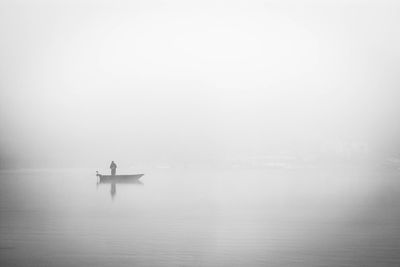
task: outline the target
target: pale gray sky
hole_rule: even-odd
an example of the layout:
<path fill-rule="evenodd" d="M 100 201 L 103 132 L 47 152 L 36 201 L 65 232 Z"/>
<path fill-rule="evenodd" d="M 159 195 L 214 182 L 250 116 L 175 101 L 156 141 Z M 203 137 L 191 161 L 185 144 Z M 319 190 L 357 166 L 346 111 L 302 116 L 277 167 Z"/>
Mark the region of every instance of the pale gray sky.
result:
<path fill-rule="evenodd" d="M 0 164 L 59 166 L 95 164 L 113 159 L 125 162 L 146 161 L 162 162 L 179 161 L 195 161 L 267 154 L 279 151 L 313 152 L 328 144 L 360 142 L 378 150 L 398 152 L 400 136 L 399 113 L 400 6 L 393 1 L 197 1 L 0 1 Z"/>

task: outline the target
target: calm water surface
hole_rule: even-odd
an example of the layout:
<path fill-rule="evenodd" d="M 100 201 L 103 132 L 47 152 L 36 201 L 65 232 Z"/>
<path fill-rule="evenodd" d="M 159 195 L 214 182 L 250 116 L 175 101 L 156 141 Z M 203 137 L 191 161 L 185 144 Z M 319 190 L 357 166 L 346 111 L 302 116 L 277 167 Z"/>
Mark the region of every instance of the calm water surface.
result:
<path fill-rule="evenodd" d="M 245 170 L 209 171 L 168 169 L 147 170 L 141 180 L 144 184 L 98 184 L 93 170 L 46 170 L 0 171 L 0 266 L 305 266 L 400 266 L 400 176 L 397 170 L 368 171 L 353 169 L 330 170 L 314 168 L 299 170 Z"/>

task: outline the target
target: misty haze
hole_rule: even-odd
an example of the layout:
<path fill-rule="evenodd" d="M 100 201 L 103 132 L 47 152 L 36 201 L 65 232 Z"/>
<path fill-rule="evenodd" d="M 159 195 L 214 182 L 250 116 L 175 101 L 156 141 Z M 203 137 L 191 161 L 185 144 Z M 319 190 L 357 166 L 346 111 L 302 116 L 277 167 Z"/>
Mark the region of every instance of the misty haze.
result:
<path fill-rule="evenodd" d="M 153 1 L 4 0 L 0 2 L 0 266 L 372 266 L 400 266 L 400 80 L 400 5 L 394 1 L 312 1 Z"/>

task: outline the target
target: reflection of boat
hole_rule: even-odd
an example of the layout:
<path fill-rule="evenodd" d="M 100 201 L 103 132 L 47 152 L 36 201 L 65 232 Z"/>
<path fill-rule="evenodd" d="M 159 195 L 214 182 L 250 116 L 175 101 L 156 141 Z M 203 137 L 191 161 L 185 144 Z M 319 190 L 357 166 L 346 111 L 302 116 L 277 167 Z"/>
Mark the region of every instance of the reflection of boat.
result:
<path fill-rule="evenodd" d="M 118 181 L 116 182 L 111 180 L 103 181 L 98 182 L 97 185 L 106 184 L 111 184 L 110 193 L 113 200 L 116 194 L 116 184 L 132 184 L 140 186 L 141 186 L 145 185 L 140 181 L 136 179 L 134 180 L 130 180 Z"/>
<path fill-rule="evenodd" d="M 99 181 L 98 179 L 97 185 L 104 184 L 111 184 L 111 188 L 110 193 L 113 200 L 116 194 L 116 184 L 128 184 L 143 185 L 143 184 L 139 179 L 145 174 L 125 175 L 102 175 L 97 172 L 96 176 L 99 177 Z"/>
<path fill-rule="evenodd" d="M 140 179 L 144 174 L 123 175 L 103 175 L 96 172 L 96 176 L 98 176 L 100 180 L 101 183 L 123 183 L 129 181 L 134 181 Z"/>

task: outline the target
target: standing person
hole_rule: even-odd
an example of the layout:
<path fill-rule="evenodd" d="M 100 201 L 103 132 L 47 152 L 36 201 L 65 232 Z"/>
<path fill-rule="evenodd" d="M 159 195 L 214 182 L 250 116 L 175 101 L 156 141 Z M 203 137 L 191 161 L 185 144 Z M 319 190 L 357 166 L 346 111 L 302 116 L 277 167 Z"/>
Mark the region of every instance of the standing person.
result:
<path fill-rule="evenodd" d="M 111 175 L 116 175 L 116 170 L 117 166 L 114 161 L 112 161 L 110 167 L 111 171 Z"/>

